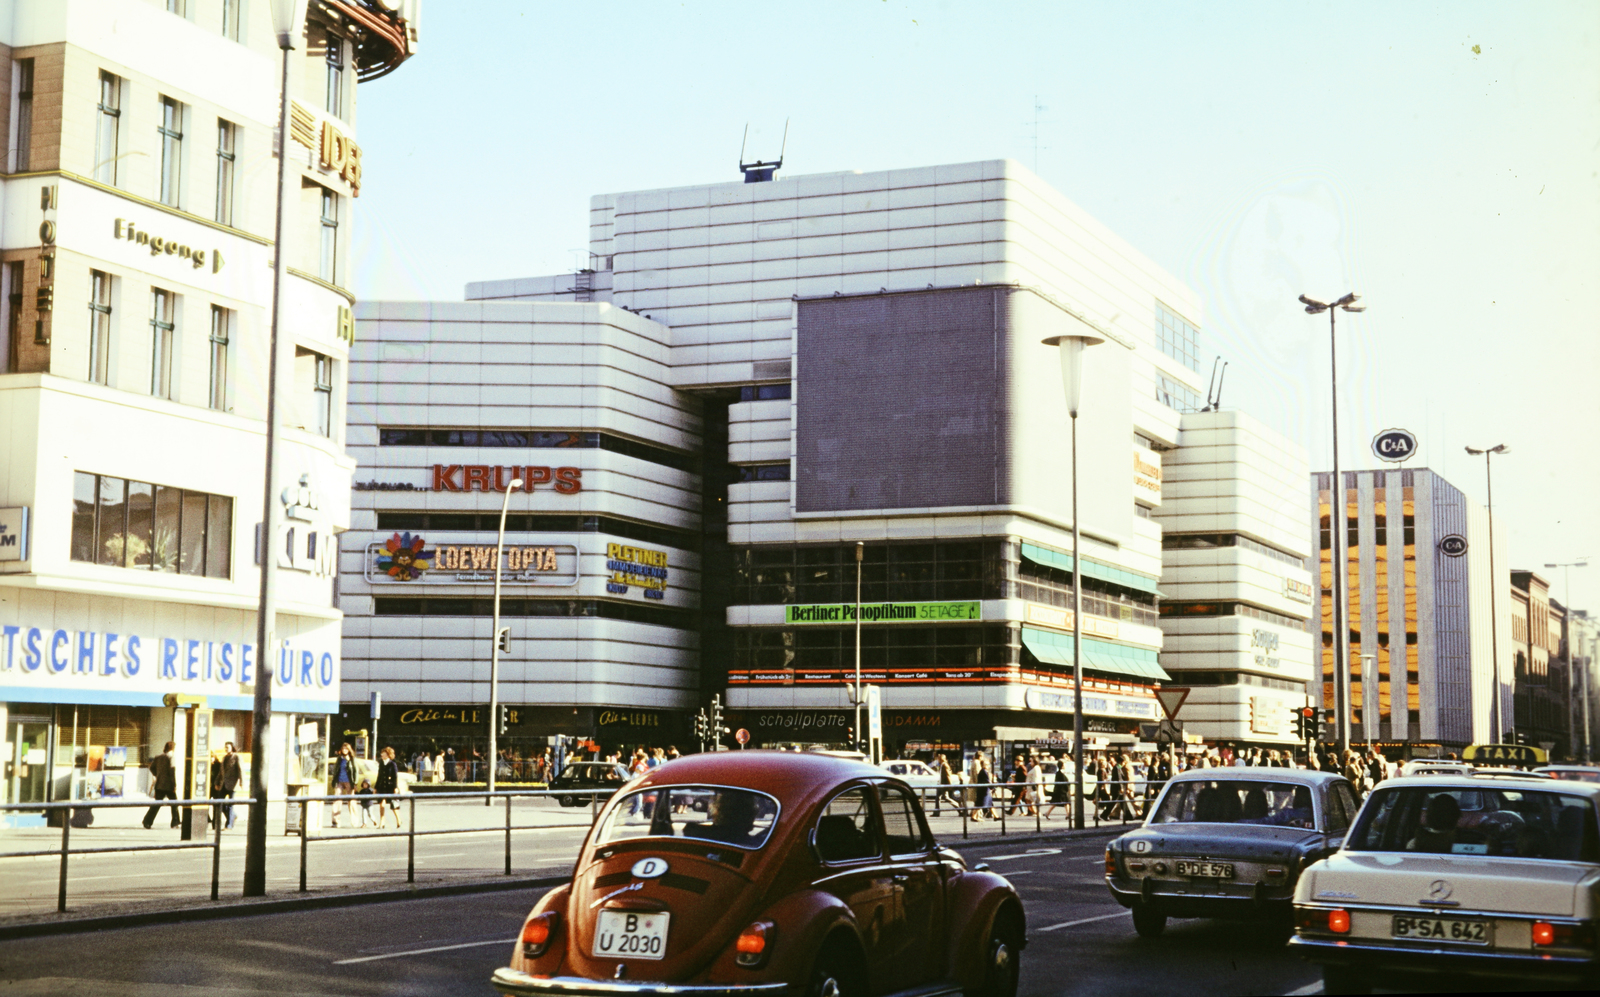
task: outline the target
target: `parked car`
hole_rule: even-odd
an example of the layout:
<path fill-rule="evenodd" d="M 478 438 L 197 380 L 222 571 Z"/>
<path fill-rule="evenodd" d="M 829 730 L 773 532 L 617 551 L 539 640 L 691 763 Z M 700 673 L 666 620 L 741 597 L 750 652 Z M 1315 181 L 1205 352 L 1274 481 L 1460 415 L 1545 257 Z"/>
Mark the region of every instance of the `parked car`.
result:
<path fill-rule="evenodd" d="M 1446 760 L 1428 759 L 1413 759 L 1402 764 L 1397 776 L 1404 777 L 1442 775 L 1470 775 L 1474 768 L 1470 763 Z"/>
<path fill-rule="evenodd" d="M 1554 779 L 1595 783 L 1600 783 L 1600 767 L 1585 765 L 1550 765 L 1533 769 L 1534 773 L 1548 776 Z"/>
<path fill-rule="evenodd" d="M 1341 776 L 1308 770 L 1251 767 L 1191 770 L 1171 778 L 1143 825 L 1110 842 L 1105 855 L 1105 881 L 1117 902 L 1132 910 L 1135 930 L 1147 939 L 1161 935 L 1169 917 L 1277 920 L 1287 929 L 1296 882 L 1303 868 L 1337 849 L 1358 807 L 1352 785 Z"/>
<path fill-rule="evenodd" d="M 606 805 L 582 847 L 571 882 L 549 892 L 532 908 L 507 965 L 491 978 L 499 993 L 524 997 L 655 995 L 777 995 L 787 992 L 823 997 L 867 997 L 916 990 L 927 997 L 944 993 L 1013 997 L 1026 930 L 1023 907 L 1012 885 L 981 863 L 973 867 L 933 838 L 913 791 L 877 767 L 812 753 L 750 750 L 697 755 L 675 760 L 643 776 Z"/>
<path fill-rule="evenodd" d="M 918 760 L 904 759 L 900 760 L 886 760 L 879 763 L 879 767 L 910 785 L 919 788 L 939 785 L 939 775 L 933 766 Z"/>
<path fill-rule="evenodd" d="M 631 778 L 625 766 L 618 763 L 600 762 L 571 762 L 550 784 L 549 789 L 562 792 L 556 798 L 560 806 L 567 807 L 589 806 L 596 797 L 606 799 Z"/>
<path fill-rule="evenodd" d="M 1486 980 L 1593 989 L 1598 985 L 1595 931 L 1600 882 L 1599 784 L 1498 773 L 1397 780 L 1377 787 L 1363 806 L 1340 852 L 1304 872 L 1295 894 L 1296 934 L 1290 944 L 1303 956 L 1323 966 L 1325 993 L 1368 993 L 1374 985 L 1399 989 L 1422 979 L 1470 975 L 1480 987 Z"/>

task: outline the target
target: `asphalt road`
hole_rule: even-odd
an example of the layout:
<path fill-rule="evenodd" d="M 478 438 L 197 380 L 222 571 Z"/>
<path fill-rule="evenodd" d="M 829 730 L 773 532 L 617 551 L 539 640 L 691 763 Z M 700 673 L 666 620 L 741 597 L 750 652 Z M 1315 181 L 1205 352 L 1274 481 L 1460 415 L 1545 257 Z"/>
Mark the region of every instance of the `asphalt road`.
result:
<path fill-rule="evenodd" d="M 0 997 L 71 997 L 114 993 L 145 997 L 231 997 L 235 995 L 487 995 L 487 976 L 508 957 L 511 941 L 534 897 L 528 890 L 386 903 L 353 907 L 0 942 Z M 970 861 L 985 860 L 1012 878 L 1027 906 L 1030 943 L 1023 957 L 1021 993 L 1027 997 L 1067 995 L 1274 995 L 1319 993 L 1318 971 L 1286 953 L 1280 940 L 1257 930 L 1219 922 L 1175 921 L 1161 940 L 1138 940 L 1127 914 L 1109 899 L 1101 877 L 1103 842 L 1110 835 L 1048 844 L 990 842 L 961 849 Z"/>

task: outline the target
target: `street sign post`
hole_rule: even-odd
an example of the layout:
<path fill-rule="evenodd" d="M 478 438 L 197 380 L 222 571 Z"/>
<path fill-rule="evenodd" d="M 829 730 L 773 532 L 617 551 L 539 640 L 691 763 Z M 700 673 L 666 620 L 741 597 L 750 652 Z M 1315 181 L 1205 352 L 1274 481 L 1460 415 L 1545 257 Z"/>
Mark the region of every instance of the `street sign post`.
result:
<path fill-rule="evenodd" d="M 882 759 L 882 734 L 881 689 L 875 684 L 865 686 L 865 694 L 868 716 L 867 720 L 868 730 L 868 751 L 870 759 L 874 765 Z"/>
<path fill-rule="evenodd" d="M 744 728 L 739 728 L 735 734 L 735 739 L 740 745 L 742 750 L 747 745 L 751 738 L 750 732 Z"/>
<path fill-rule="evenodd" d="M 1175 720 L 1180 708 L 1191 691 L 1189 687 L 1177 687 L 1169 686 L 1155 691 L 1155 695 L 1164 713 L 1168 719 Z"/>

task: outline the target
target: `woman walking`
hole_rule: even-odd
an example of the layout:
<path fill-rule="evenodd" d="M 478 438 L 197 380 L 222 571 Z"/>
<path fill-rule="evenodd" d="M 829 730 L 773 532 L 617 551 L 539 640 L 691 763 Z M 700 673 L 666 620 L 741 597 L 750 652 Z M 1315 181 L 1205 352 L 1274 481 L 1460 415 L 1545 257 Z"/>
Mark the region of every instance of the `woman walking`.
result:
<path fill-rule="evenodd" d="M 977 760 L 974 781 L 976 788 L 976 812 L 972 819 L 979 822 L 996 818 L 993 808 L 993 787 L 994 777 L 986 755 L 979 754 Z"/>
<path fill-rule="evenodd" d="M 373 790 L 380 796 L 397 793 L 398 784 L 398 767 L 393 749 L 389 746 L 380 750 L 377 777 Z M 387 816 L 392 812 L 394 817 L 396 830 L 401 827 L 398 799 L 379 799 L 378 804 L 378 813 L 377 826 L 381 829 L 385 824 Z"/>
<path fill-rule="evenodd" d="M 1047 820 L 1058 806 L 1062 807 L 1064 811 L 1064 818 L 1070 819 L 1070 796 L 1071 782 L 1067 776 L 1066 771 L 1069 758 L 1064 754 L 1061 759 L 1057 762 L 1052 785 L 1049 807 L 1043 812 L 1043 819 Z"/>

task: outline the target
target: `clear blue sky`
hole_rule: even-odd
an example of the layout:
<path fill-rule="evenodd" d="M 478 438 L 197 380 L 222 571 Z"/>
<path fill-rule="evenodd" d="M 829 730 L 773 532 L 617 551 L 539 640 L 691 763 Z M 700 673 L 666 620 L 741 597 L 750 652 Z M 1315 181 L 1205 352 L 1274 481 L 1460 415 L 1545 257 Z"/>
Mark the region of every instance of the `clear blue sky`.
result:
<path fill-rule="evenodd" d="M 1594 567 L 1572 572 L 1575 606 L 1600 611 L 1600 320 L 1600 2 L 1428 3 L 931 3 L 873 0 L 821 4 L 429 2 L 418 55 L 390 77 L 361 87 L 359 129 L 366 169 L 356 225 L 357 291 L 363 298 L 460 300 L 465 281 L 571 271 L 586 247 L 589 195 L 736 179 L 740 134 L 750 123 L 750 157 L 775 155 L 786 118 L 791 120 L 785 174 L 890 168 L 1005 157 L 1019 160 L 1202 295 L 1203 355 L 1230 361 L 1224 400 L 1299 438 L 1320 467 L 1329 459 L 1327 320 L 1305 315 L 1293 298 L 1361 292 L 1371 311 L 1341 327 L 1341 462 L 1345 468 L 1376 466 L 1366 447 L 1376 430 L 1402 425 L 1422 438 L 1420 458 L 1482 503 L 1485 473 L 1461 448 L 1507 443 L 1514 452 L 1496 460 L 1496 508 L 1516 568 L 1595 555 Z"/>

